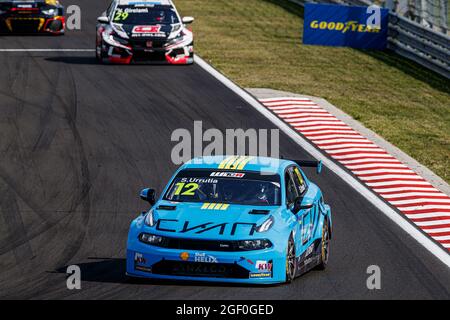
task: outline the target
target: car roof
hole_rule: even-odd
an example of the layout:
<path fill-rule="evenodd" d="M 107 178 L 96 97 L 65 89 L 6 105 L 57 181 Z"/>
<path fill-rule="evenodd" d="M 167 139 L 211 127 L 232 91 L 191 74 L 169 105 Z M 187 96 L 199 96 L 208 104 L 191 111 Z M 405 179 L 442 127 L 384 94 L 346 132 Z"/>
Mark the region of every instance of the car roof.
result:
<path fill-rule="evenodd" d="M 172 5 L 172 1 L 170 0 L 127 0 L 118 0 L 118 5 L 138 5 L 142 4 L 143 5 L 147 4 L 160 5 L 165 5 L 169 6 Z"/>
<path fill-rule="evenodd" d="M 292 161 L 273 158 L 265 157 L 237 156 L 214 156 L 212 157 L 201 157 L 192 159 L 181 167 L 180 170 L 191 169 L 210 169 L 231 170 L 254 171 L 283 174 L 286 167 L 296 164 Z"/>

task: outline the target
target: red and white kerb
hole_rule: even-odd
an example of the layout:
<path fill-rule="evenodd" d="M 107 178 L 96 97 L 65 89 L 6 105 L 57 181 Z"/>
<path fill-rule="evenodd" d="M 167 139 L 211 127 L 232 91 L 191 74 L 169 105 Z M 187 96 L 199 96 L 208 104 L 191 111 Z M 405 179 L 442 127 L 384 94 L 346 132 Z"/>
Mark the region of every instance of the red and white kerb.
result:
<path fill-rule="evenodd" d="M 450 251 L 450 197 L 435 188 L 423 178 L 397 159 L 318 105 L 308 98 L 274 98 L 260 100 L 266 107 L 291 126 L 319 148 L 348 169 L 371 189 L 403 214 L 418 227 L 448 250 Z"/>

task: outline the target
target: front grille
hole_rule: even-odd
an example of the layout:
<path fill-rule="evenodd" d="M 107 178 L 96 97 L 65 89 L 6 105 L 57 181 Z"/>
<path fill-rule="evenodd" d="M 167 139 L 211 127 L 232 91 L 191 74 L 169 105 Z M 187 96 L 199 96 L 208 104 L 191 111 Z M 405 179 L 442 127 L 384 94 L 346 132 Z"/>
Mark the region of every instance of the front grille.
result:
<path fill-rule="evenodd" d="M 171 238 L 166 238 L 166 244 L 167 248 L 174 249 L 188 250 L 211 251 L 223 251 L 227 252 L 240 251 L 244 251 L 239 248 L 237 241 L 228 241 L 206 240 L 183 239 Z"/>
<path fill-rule="evenodd" d="M 166 57 L 164 52 L 150 52 L 138 51 L 134 51 L 133 54 L 133 59 L 135 62 L 148 61 L 166 61 Z"/>
<path fill-rule="evenodd" d="M 136 40 L 132 39 L 134 40 L 130 40 L 130 43 L 133 48 L 138 49 L 159 49 L 163 48 L 166 43 L 166 40 L 151 39 L 149 40 Z M 146 44 L 149 42 L 153 43 L 152 44 L 150 47 Z"/>
<path fill-rule="evenodd" d="M 260 248 L 246 248 L 242 245 L 242 241 L 236 240 L 211 240 L 189 239 L 176 238 L 164 237 L 159 237 L 163 239 L 158 243 L 151 243 L 151 245 L 171 249 L 184 250 L 211 251 L 234 252 L 247 252 L 253 250 L 260 250 L 269 248 L 273 247 L 271 241 L 267 239 L 258 239 L 256 240 L 264 241 L 266 245 Z M 143 241 L 141 237 L 149 234 L 141 233 L 138 238 L 141 242 L 150 244 L 145 241 Z"/>
<path fill-rule="evenodd" d="M 224 278 L 245 279 L 249 279 L 249 271 L 237 264 L 215 263 L 184 262 L 180 261 L 173 261 L 163 260 L 152 266 L 152 274 L 181 276 L 200 277 Z"/>
<path fill-rule="evenodd" d="M 11 19 L 10 21 L 11 27 L 14 32 L 23 33 L 31 32 L 35 32 L 39 31 L 41 25 L 41 21 L 38 19 Z"/>

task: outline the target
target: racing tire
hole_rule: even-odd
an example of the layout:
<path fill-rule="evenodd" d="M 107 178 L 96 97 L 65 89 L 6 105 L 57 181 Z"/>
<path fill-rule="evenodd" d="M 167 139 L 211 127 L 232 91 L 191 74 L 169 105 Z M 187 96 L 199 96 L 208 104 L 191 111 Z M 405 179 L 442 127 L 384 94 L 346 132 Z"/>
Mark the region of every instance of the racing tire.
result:
<path fill-rule="evenodd" d="M 286 258 L 286 283 L 292 283 L 296 276 L 297 262 L 295 251 L 295 244 L 293 239 L 292 236 L 289 239 L 287 247 Z"/>
<path fill-rule="evenodd" d="M 325 220 L 324 223 L 322 230 L 322 236 L 320 252 L 320 258 L 319 263 L 316 268 L 318 270 L 325 270 L 328 264 L 330 249 L 330 235 L 329 224 L 327 220 Z"/>

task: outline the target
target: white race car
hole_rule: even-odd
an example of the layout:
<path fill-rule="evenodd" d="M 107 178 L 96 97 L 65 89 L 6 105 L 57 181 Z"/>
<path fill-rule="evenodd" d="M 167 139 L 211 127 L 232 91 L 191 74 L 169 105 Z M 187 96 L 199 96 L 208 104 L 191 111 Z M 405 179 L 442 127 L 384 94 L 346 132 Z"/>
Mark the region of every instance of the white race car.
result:
<path fill-rule="evenodd" d="M 96 58 L 101 62 L 128 64 L 134 62 L 146 62 L 176 64 L 190 64 L 194 63 L 193 32 L 186 27 L 193 22 L 195 18 L 189 17 L 181 18 L 171 0 L 141 0 L 137 2 L 130 0 L 114 0 L 106 11 L 98 18 L 96 42 Z"/>

